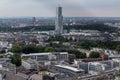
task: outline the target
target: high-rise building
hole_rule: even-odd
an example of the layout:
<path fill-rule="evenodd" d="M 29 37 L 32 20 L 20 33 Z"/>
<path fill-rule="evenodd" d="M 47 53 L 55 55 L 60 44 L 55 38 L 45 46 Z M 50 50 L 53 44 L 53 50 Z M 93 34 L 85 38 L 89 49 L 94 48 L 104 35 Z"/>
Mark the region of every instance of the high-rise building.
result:
<path fill-rule="evenodd" d="M 55 29 L 56 35 L 61 35 L 63 32 L 63 18 L 62 11 L 62 7 L 57 7 L 56 16 L 55 25 Z"/>
<path fill-rule="evenodd" d="M 32 20 L 32 26 L 35 26 L 36 24 L 36 17 L 33 17 Z"/>

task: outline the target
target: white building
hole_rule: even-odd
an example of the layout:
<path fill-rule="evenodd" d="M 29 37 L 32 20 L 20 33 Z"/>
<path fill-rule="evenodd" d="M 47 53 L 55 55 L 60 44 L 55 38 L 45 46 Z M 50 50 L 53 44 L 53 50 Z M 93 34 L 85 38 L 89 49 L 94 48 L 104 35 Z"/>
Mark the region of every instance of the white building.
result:
<path fill-rule="evenodd" d="M 86 72 L 84 73 L 89 73 L 93 72 L 91 73 L 96 72 L 97 73 L 107 71 L 115 68 L 119 68 L 120 66 L 120 59 L 112 59 L 114 60 L 110 60 L 95 62 L 90 62 L 86 63 L 79 61 L 75 60 L 74 63 L 77 68 L 78 66 L 78 69 L 82 69 Z"/>
<path fill-rule="evenodd" d="M 30 58 L 38 61 L 41 60 L 52 60 L 63 61 L 67 61 L 68 59 L 68 52 L 53 52 L 55 53 L 50 52 L 48 53 L 38 53 L 26 54 L 22 54 L 22 57 Z"/>
<path fill-rule="evenodd" d="M 82 69 L 75 68 L 70 66 L 62 65 L 56 65 L 52 68 L 55 72 L 56 71 L 60 73 L 63 73 L 70 76 L 76 75 L 80 75 L 84 74 L 84 70 Z"/>
<path fill-rule="evenodd" d="M 99 62 L 90 62 L 89 65 L 89 70 L 99 71 L 103 71 L 107 69 L 107 65 Z"/>
<path fill-rule="evenodd" d="M 72 31 L 68 33 L 63 34 L 64 37 L 68 39 L 72 38 L 73 40 L 77 39 L 75 40 L 104 40 L 106 38 L 102 35 L 103 34 L 98 31 L 92 30 L 83 30 L 81 31 Z"/>
<path fill-rule="evenodd" d="M 8 48 L 8 49 L 12 48 L 12 44 L 8 43 L 10 42 L 4 41 L 0 41 L 0 48 Z"/>
<path fill-rule="evenodd" d="M 118 52 L 114 50 L 107 49 L 97 48 L 93 48 L 91 51 L 103 53 L 109 56 L 109 58 L 120 58 L 119 52 Z"/>

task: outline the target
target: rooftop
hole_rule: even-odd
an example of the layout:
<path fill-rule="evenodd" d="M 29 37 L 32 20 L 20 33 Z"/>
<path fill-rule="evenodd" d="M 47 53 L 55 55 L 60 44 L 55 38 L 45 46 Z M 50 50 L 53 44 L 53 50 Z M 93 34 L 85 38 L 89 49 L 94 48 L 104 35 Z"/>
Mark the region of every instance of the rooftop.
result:
<path fill-rule="evenodd" d="M 82 69 L 78 69 L 73 67 L 62 65 L 55 65 L 56 67 L 60 67 L 66 69 L 71 70 L 75 72 L 85 71 Z"/>
<path fill-rule="evenodd" d="M 22 56 L 31 56 L 42 55 L 50 55 L 52 53 L 33 53 L 31 54 L 22 54 Z"/>
<path fill-rule="evenodd" d="M 47 53 L 38 53 L 26 54 L 22 54 L 22 56 L 30 56 L 43 55 L 49 55 L 58 53 L 59 54 L 69 54 L 66 52 L 51 52 Z"/>

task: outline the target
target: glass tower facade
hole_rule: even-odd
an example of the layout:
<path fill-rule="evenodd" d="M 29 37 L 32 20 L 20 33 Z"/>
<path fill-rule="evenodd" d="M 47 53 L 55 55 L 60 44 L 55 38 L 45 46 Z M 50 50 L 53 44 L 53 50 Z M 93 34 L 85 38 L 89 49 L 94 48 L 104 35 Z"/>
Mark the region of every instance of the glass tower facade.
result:
<path fill-rule="evenodd" d="M 62 7 L 57 7 L 56 16 L 55 27 L 55 31 L 57 35 L 61 35 L 63 32 L 63 18 L 62 11 Z"/>

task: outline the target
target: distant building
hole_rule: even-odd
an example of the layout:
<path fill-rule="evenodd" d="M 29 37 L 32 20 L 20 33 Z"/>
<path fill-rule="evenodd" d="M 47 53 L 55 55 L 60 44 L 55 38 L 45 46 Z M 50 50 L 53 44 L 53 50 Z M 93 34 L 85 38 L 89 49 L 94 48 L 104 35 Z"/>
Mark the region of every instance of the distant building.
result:
<path fill-rule="evenodd" d="M 106 49 L 98 48 L 94 48 L 90 50 L 92 51 L 102 53 L 106 55 L 108 55 L 109 58 L 120 58 L 119 52 L 118 52 L 114 50 Z"/>
<path fill-rule="evenodd" d="M 68 33 L 63 34 L 63 37 L 68 39 L 77 40 L 95 40 L 93 41 L 98 40 L 102 41 L 106 39 L 105 38 L 101 32 L 94 30 L 82 30 L 80 31 L 79 31 L 75 32 L 77 31 L 74 32 L 72 31 Z"/>
<path fill-rule="evenodd" d="M 0 41 L 0 48 L 4 48 L 11 49 L 12 48 L 12 44 L 8 43 L 10 42 L 4 41 Z"/>
<path fill-rule="evenodd" d="M 101 63 L 97 62 L 91 62 L 88 64 L 89 68 L 88 66 L 89 70 L 88 68 L 90 75 L 92 71 L 93 72 L 94 71 L 95 72 L 99 72 L 103 71 L 108 70 L 110 66 L 109 66 L 106 64 Z"/>
<path fill-rule="evenodd" d="M 69 54 L 69 58 L 68 56 L 69 62 L 74 62 L 75 58 L 76 60 L 76 55 L 74 54 Z"/>
<path fill-rule="evenodd" d="M 39 61 L 42 60 L 48 61 L 51 60 L 64 61 L 68 61 L 68 52 L 52 52 L 54 53 L 50 52 L 48 53 L 38 53 L 26 54 L 22 54 L 22 57 L 28 58 Z"/>
<path fill-rule="evenodd" d="M 0 74 L 0 80 L 3 80 L 3 76 L 4 75 Z"/>
<path fill-rule="evenodd" d="M 28 80 L 29 79 L 29 76 L 25 74 L 22 74 L 22 73 L 17 73 L 17 74 L 14 74 L 8 71 L 4 72 L 5 73 L 4 79 L 2 79 L 2 80 Z M 1 79 L 0 79 L 1 80 Z"/>
<path fill-rule="evenodd" d="M 84 73 L 88 73 L 88 63 L 80 62 L 78 66 L 79 69 L 82 69 L 86 72 Z"/>
<path fill-rule="evenodd" d="M 34 74 L 32 76 L 31 75 L 29 80 L 43 80 L 43 79 L 42 75 Z"/>
<path fill-rule="evenodd" d="M 7 71 L 13 74 L 16 74 L 16 66 L 14 64 L 7 62 L 3 62 L 5 63 L 0 64 L 0 70 Z"/>
<path fill-rule="evenodd" d="M 101 61 L 93 62 L 83 62 L 80 60 L 74 60 L 74 64 L 77 68 L 78 66 L 78 69 L 83 69 L 85 72 L 86 73 L 90 72 L 88 73 L 95 72 L 97 73 L 102 72 L 113 69 L 114 68 L 120 67 L 120 59 L 114 59 L 112 60 Z"/>
<path fill-rule="evenodd" d="M 52 68 L 55 72 L 56 71 L 60 73 L 64 73 L 64 74 L 69 76 L 82 75 L 84 74 L 84 70 L 82 69 L 80 69 L 68 66 L 64 65 L 56 65 Z"/>
<path fill-rule="evenodd" d="M 27 60 L 22 60 L 22 66 L 25 68 L 31 70 L 29 69 L 34 70 L 38 70 L 38 66 L 36 61 L 29 59 Z"/>
<path fill-rule="evenodd" d="M 30 76 L 29 80 L 56 80 L 54 78 L 55 74 L 50 72 L 44 71 L 46 72 L 42 72 L 41 70 L 41 72 L 37 74 L 32 74 L 34 75 Z"/>
<path fill-rule="evenodd" d="M 62 7 L 57 7 L 56 16 L 55 27 L 55 31 L 57 35 L 61 35 L 63 32 L 63 20 L 62 11 Z"/>
<path fill-rule="evenodd" d="M 33 17 L 32 20 L 32 25 L 35 26 L 36 26 L 36 17 Z"/>
<path fill-rule="evenodd" d="M 0 58 L 0 64 L 4 64 L 8 62 L 11 62 L 11 59 L 7 58 Z"/>
<path fill-rule="evenodd" d="M 105 53 L 100 53 L 99 55 L 102 61 L 107 60 L 109 59 L 108 55 L 104 54 Z"/>

